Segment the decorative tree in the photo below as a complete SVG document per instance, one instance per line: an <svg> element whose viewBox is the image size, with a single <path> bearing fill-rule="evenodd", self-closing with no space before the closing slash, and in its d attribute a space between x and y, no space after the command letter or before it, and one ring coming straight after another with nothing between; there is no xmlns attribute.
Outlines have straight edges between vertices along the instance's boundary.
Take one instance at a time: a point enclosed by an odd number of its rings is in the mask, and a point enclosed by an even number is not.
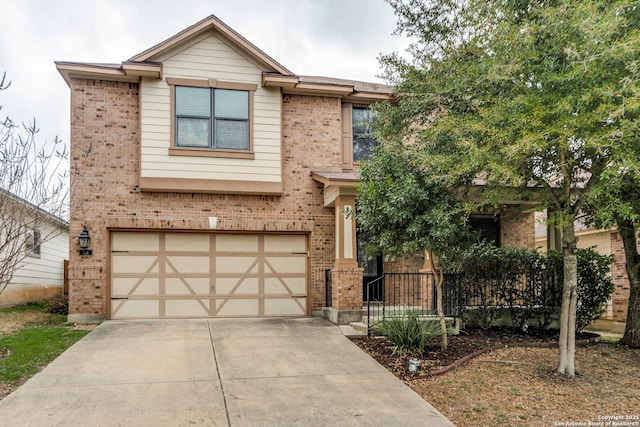
<svg viewBox="0 0 640 427"><path fill-rule="evenodd" d="M426 250L435 279L437 308L442 334L442 350L447 351L448 339L442 300L442 269L436 270L434 263L434 255L441 258L459 247L468 235L465 225L465 207L455 192L455 188L442 182L438 176L425 173L421 169L413 146L406 146L400 141L387 141L374 149L374 154L370 160L365 162L360 172L361 180L358 196L358 225L369 237L366 249L369 254L383 254L390 259Z"/></svg>
<svg viewBox="0 0 640 427"><path fill-rule="evenodd" d="M636 122L640 106L637 88L640 64L640 38L637 2L629 0L597 0L586 2L575 0L389 0L399 18L397 30L414 38L411 61L403 60L397 53L380 57L386 76L396 87L396 102L380 109L380 134L386 138L399 138L422 149L415 152L423 171L428 167L441 175L443 183L459 183L459 178L465 178L467 187L480 178L484 186L484 201L497 204L502 198L531 198L532 189L537 190L540 206L549 209L549 223L561 230L565 272L560 327L558 373L575 376L575 321L577 290L576 238L573 223L601 179L623 162L637 162Z"/></svg>
<svg viewBox="0 0 640 427"><path fill-rule="evenodd" d="M637 178L637 172L622 165L620 170L610 176L606 176L585 209L593 225L604 228L612 227L617 225L623 244L625 256L625 267L627 274L630 288L625 329L623 337L620 342L635 348L640 348L640 257L637 244L637 231L640 226L640 183Z"/></svg>

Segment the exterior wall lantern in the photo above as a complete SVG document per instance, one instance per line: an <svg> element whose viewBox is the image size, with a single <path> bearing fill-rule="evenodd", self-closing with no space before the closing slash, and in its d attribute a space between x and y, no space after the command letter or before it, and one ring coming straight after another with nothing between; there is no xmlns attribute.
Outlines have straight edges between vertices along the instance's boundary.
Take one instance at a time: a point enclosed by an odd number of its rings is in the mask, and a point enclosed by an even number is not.
<svg viewBox="0 0 640 427"><path fill-rule="evenodd" d="M92 254L92 250L87 248L89 247L91 238L87 229L86 226L83 226L83 231L79 234L78 239L79 245L80 247L79 254L83 256L91 256Z"/></svg>

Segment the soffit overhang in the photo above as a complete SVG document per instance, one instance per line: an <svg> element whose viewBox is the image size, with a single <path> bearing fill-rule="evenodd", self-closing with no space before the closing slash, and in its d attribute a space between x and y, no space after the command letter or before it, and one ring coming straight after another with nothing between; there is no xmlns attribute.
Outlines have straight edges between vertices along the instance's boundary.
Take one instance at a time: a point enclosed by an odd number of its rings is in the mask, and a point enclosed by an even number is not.
<svg viewBox="0 0 640 427"><path fill-rule="evenodd" d="M297 75L284 76L279 74L264 72L262 78L262 85L266 87L277 87L281 88L283 93L288 94L331 96L342 98L346 102L360 103L365 104L392 99L393 90L391 86L380 84L333 78L314 76L295 76Z"/></svg>
<svg viewBox="0 0 640 427"><path fill-rule="evenodd" d="M151 78L162 79L162 64L158 63L137 63L125 62L121 64L103 64L56 61L55 63L58 71L69 86L72 78L91 79L112 81L133 82L139 82L141 78Z"/></svg>
<svg viewBox="0 0 640 427"><path fill-rule="evenodd" d="M311 175L314 180L324 185L324 207L334 207L336 199L340 196L357 196L357 187L359 180L356 173L352 171L348 171L344 172L312 172Z"/></svg>

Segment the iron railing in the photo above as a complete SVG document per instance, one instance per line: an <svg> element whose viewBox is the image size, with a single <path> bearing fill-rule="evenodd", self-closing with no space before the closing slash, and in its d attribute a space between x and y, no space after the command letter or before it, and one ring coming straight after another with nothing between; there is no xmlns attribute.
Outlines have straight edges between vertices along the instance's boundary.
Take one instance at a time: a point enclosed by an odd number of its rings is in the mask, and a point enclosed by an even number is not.
<svg viewBox="0 0 640 427"><path fill-rule="evenodd" d="M374 324L381 321L385 318L406 316L409 311L414 312L420 315L434 315L437 307L435 279L433 273L386 273L382 276L370 282L365 289L367 313L367 325L369 332ZM458 275L445 275L443 279L443 310L446 317L459 317L461 312L460 305L461 285L462 281Z"/></svg>

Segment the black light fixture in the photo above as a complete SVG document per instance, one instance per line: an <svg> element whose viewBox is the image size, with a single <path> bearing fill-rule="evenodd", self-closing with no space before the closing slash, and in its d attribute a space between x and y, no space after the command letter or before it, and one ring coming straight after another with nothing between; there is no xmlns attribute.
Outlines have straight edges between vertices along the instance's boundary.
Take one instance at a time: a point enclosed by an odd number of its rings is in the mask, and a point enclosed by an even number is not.
<svg viewBox="0 0 640 427"><path fill-rule="evenodd" d="M88 231L86 227L87 226L83 226L83 230L78 237L79 246L80 246L79 254L82 255L92 255L92 250L88 249L90 242L91 239Z"/></svg>

